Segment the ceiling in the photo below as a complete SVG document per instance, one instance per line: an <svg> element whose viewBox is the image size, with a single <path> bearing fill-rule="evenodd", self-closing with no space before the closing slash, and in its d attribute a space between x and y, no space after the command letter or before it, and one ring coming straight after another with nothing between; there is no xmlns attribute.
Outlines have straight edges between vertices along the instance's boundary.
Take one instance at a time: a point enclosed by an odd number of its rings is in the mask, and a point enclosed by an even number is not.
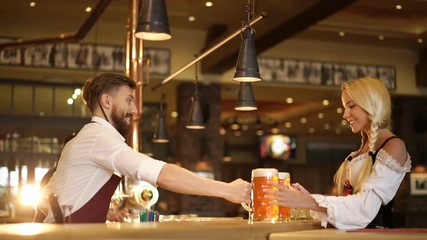
<svg viewBox="0 0 427 240"><path fill-rule="evenodd" d="M421 53L427 44L427 0L285 0L255 0L255 16L266 10L268 17L256 24L256 47L259 54L290 38L337 42L346 42L377 46L387 46L415 50ZM33 39L41 39L65 33L76 32L82 25L89 14L81 10L88 6L95 7L98 2L104 2L108 4L98 21L104 21L123 26L126 22L129 10L129 0L98 1L94 0L37 0L34 8L28 6L30 1L20 1L0 0L0 36L21 38L25 41ZM291 122L292 127L284 131L292 132L308 132L312 127L316 133L334 133L337 128L344 133L349 133L348 128L341 126L341 114L335 111L341 105L337 91L296 87L291 89L293 95L302 97L290 105L277 98L283 95L283 89L262 86L254 88L259 110L254 113L236 113L233 108L235 102L226 99L228 95L236 94L236 89L223 88L223 118L225 122L236 117L242 122L254 123L259 118L270 123L278 119L282 129L284 123ZM246 18L246 0L213 0L213 7L206 7L202 0L167 0L169 21L172 29L195 29L207 31L205 50L237 29ZM202 60L201 66L203 73L223 73L235 65L241 40L236 39ZM332 101L326 106L321 103L323 99L330 98L332 92L336 101ZM115 31L118 39L122 39L125 28ZM305 117L311 125L301 123L301 117ZM188 16L194 16L197 20L193 22L188 21ZM318 117L319 113L324 114L323 118ZM396 8L399 3L402 9Z"/></svg>

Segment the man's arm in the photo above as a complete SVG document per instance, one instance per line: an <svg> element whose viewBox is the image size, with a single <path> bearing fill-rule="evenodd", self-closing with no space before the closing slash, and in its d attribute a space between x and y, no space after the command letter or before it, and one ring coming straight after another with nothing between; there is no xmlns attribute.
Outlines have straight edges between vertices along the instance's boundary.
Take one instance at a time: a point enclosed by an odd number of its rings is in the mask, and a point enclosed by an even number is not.
<svg viewBox="0 0 427 240"><path fill-rule="evenodd" d="M250 203L250 198L251 184L245 181L238 179L230 183L223 182L201 177L188 170L172 164L165 164L158 177L156 184L165 189L175 192L183 194L201 195L204 196L220 197L235 203Z"/></svg>

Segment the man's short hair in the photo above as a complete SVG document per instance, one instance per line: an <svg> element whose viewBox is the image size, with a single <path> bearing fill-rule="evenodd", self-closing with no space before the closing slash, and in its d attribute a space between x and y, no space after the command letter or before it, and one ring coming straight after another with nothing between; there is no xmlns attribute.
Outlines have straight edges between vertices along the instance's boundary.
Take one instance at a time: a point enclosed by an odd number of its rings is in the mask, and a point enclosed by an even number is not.
<svg viewBox="0 0 427 240"><path fill-rule="evenodd" d="M136 83L131 79L123 75L111 73L102 73L88 79L85 83L83 87L82 94L84 103L85 103L93 114L94 109L99 105L99 99L102 94L106 93L110 93L114 90L121 86L126 85L132 89L136 88Z"/></svg>

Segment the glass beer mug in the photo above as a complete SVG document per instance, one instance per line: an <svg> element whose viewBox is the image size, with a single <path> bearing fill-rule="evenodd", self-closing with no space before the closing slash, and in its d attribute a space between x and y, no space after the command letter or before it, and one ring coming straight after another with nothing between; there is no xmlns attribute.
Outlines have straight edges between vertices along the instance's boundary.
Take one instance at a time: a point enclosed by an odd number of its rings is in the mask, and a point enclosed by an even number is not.
<svg viewBox="0 0 427 240"><path fill-rule="evenodd" d="M273 188L268 185L267 182L270 181L277 183L279 183L278 176L278 170L273 168L258 168L252 170L251 178L252 186L251 199L251 203L249 207L246 203L242 203L242 205L245 210L249 212L249 220L254 221L264 221L277 222L279 219L279 206L275 204L270 204L270 200L265 198L266 193L264 193L263 189L268 187Z"/></svg>
<svg viewBox="0 0 427 240"><path fill-rule="evenodd" d="M279 218L281 221L285 221L287 222L290 220L291 216L291 210L289 207L283 206L279 206ZM279 172L278 174L279 180L279 184L281 185L290 184L290 174L287 172Z"/></svg>

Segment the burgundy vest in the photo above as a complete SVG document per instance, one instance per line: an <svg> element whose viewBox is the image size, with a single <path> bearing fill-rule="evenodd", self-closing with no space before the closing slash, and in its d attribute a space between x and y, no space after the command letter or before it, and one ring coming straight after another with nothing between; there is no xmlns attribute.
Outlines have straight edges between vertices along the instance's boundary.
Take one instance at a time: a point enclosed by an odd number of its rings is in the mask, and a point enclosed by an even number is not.
<svg viewBox="0 0 427 240"><path fill-rule="evenodd" d="M111 177L95 195L83 206L75 212L71 214L71 223L105 223L107 218L107 214L108 212L111 199L117 187L121 180L122 179L118 176L114 174ZM69 222L69 216L65 217L65 222Z"/></svg>

